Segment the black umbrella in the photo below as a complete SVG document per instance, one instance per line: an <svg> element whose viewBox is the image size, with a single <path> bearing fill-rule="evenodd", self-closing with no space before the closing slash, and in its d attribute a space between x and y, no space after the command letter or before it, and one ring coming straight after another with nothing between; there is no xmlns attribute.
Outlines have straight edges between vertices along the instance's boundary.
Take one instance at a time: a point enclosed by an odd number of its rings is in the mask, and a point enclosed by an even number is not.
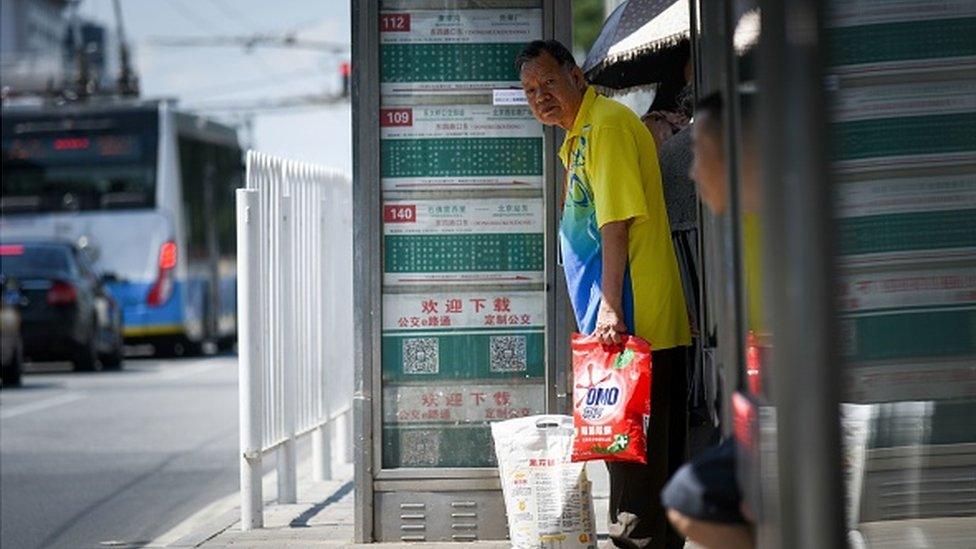
<svg viewBox="0 0 976 549"><path fill-rule="evenodd" d="M684 68L690 56L688 0L628 0L622 4L608 17L583 66L587 79L592 83L602 88L616 90L661 83L672 83L679 89L684 86Z"/></svg>

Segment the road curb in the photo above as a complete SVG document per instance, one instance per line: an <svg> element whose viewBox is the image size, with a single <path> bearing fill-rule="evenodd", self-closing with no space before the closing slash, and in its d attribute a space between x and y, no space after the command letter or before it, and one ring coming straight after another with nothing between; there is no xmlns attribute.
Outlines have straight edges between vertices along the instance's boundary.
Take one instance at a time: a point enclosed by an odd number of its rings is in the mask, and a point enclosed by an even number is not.
<svg viewBox="0 0 976 549"><path fill-rule="evenodd" d="M165 547L183 548L190 547L198 547L213 539L240 522L240 508L239 506L229 510L210 521L203 524L196 530L184 536Z"/></svg>

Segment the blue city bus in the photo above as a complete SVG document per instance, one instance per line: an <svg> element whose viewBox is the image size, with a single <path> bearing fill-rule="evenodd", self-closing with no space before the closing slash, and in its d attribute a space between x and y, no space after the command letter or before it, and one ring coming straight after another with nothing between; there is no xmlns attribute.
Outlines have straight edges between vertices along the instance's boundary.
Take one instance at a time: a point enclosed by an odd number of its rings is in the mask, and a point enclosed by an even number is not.
<svg viewBox="0 0 976 549"><path fill-rule="evenodd" d="M6 237L50 237L73 240L91 253L97 270L115 279L109 287L123 309L124 334L127 344L151 343L158 354L184 355L199 352L204 341L229 346L236 338L236 285L234 189L242 185L243 170L241 149L235 129L176 109L172 101L132 101L108 100L62 105L4 106L2 124L2 198L0 202L0 229Z"/></svg>

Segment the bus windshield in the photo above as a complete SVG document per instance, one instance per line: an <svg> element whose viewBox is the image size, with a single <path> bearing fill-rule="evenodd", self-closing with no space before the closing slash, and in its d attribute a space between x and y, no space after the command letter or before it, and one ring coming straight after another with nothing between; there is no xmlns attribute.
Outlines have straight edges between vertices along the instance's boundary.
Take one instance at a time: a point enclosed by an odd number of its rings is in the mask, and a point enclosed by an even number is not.
<svg viewBox="0 0 976 549"><path fill-rule="evenodd" d="M3 143L2 194L0 209L5 214L154 208L155 204L156 150L155 119L140 112L138 117L117 115L79 120L66 131L65 126L47 123L41 118L4 121Z"/></svg>

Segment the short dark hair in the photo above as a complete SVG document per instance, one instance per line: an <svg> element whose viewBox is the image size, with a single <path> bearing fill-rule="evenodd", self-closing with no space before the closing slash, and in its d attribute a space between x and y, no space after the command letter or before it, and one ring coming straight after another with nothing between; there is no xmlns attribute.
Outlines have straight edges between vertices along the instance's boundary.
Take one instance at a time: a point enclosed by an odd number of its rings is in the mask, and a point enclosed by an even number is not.
<svg viewBox="0 0 976 549"><path fill-rule="evenodd" d="M562 67L571 66L576 66L576 61L569 49L557 40L536 40L527 44L515 58L515 65L516 71L520 74L525 64L540 57L543 53L547 53L553 57Z"/></svg>
<svg viewBox="0 0 976 549"><path fill-rule="evenodd" d="M696 117L703 114L708 115L712 125L708 130L724 140L724 114L725 102L721 92L714 92L700 99L695 107L694 113ZM752 138L757 124L755 108L756 98L755 93L739 93L739 112L743 133L748 138Z"/></svg>
<svg viewBox="0 0 976 549"><path fill-rule="evenodd" d="M724 107L724 103L721 92L713 92L700 99L695 106L694 113L697 116L702 114L706 114L714 120L717 120L721 125Z"/></svg>

